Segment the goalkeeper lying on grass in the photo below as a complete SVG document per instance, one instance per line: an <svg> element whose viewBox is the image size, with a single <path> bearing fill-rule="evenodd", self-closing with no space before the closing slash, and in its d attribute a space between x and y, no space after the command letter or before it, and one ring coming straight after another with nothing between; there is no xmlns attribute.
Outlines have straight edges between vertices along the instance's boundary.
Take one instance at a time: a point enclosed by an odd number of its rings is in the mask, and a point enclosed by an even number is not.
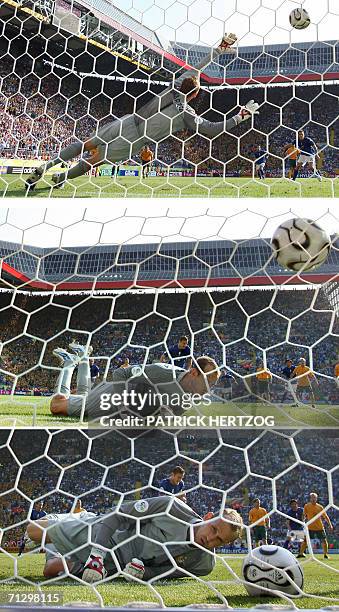
<svg viewBox="0 0 339 612"><path fill-rule="evenodd" d="M199 74L210 62L215 60L217 56L226 51L233 51L232 46L238 38L233 34L228 34L222 40L218 48L214 50L205 57L196 68L187 71L181 76L175 80L174 85L167 88L159 95L154 95L153 99L134 114L124 116L109 123L90 136L87 141L72 143L60 152L59 156L38 168L26 179L26 188L31 191L47 170L60 163L71 160L85 153L89 153L88 159L82 159L73 167L65 172L53 174L52 180L59 188L64 184L65 180L74 179L83 175L92 168L108 162L114 163L122 159L129 159L140 151L140 148L151 141L157 143L171 135L184 129L212 138L232 129L258 112L259 104L252 100L243 107L238 114L231 118L220 122L211 122L195 114L195 110L188 103L199 95L200 87Z"/></svg>
<svg viewBox="0 0 339 612"><path fill-rule="evenodd" d="M80 578L89 583L95 583L101 581L107 577L112 578L124 577L128 581L136 580L147 581L155 577L169 579L192 576L203 576L211 573L215 565L214 549L235 540L241 536L242 520L236 510L226 509L221 517L216 516L206 522L186 504L175 497L166 495L158 497L126 502L112 509L109 514L81 519L70 518L66 520L43 519L30 523L27 529L27 536L36 543L42 543L48 552L49 543L61 556L49 561L49 570L44 576L53 577L64 574Z"/></svg>

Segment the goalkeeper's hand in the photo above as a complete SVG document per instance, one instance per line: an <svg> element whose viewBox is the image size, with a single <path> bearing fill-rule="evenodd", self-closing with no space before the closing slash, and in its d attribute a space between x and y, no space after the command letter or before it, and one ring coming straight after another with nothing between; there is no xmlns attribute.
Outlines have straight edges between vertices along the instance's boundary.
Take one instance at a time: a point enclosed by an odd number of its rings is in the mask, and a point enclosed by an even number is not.
<svg viewBox="0 0 339 612"><path fill-rule="evenodd" d="M88 583L92 583L100 581L104 579L107 575L107 571L105 570L103 557L98 556L90 555L86 563L82 577L83 580Z"/></svg>
<svg viewBox="0 0 339 612"><path fill-rule="evenodd" d="M145 572L145 568L143 562L136 558L133 558L132 561L127 564L124 569L124 577L128 582L132 582L134 578L136 578L140 580L142 580Z"/></svg>
<svg viewBox="0 0 339 612"><path fill-rule="evenodd" d="M240 111L241 112L237 115L238 119L238 123L240 123L249 119L252 115L256 115L259 114L259 103L255 102L254 100L250 100Z"/></svg>
<svg viewBox="0 0 339 612"><path fill-rule="evenodd" d="M237 39L238 40L236 35L232 33L228 33L230 34L225 34L218 48L221 51L226 51L230 53L236 53L236 49L232 48L232 45L236 43Z"/></svg>

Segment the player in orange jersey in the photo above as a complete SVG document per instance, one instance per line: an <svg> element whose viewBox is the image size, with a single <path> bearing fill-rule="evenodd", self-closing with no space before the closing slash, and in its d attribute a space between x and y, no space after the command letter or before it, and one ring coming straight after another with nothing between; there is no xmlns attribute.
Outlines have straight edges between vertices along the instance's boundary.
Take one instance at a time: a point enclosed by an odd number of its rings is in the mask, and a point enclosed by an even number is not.
<svg viewBox="0 0 339 612"><path fill-rule="evenodd" d="M312 407L315 407L315 396L313 387L312 383L318 384L317 380L314 374L311 370L309 366L306 365L306 358L300 358L298 364L295 368L292 374L291 378L297 378L297 387L296 394L298 401L302 403L304 394L306 391L312 399Z"/></svg>
<svg viewBox="0 0 339 612"><path fill-rule="evenodd" d="M146 177L148 173L151 168L151 165L154 158L154 155L152 151L149 147L148 145L147 145L142 148L140 152L140 156L142 164L142 178L146 178Z"/></svg>
<svg viewBox="0 0 339 612"><path fill-rule="evenodd" d="M307 526L309 534L311 540L319 539L321 542L325 559L328 559L328 544L326 532L324 526L324 521L326 522L330 531L333 531L333 527L330 519L325 511L323 506L318 503L318 495L313 492L309 496L310 500L308 504L307 502L304 507L304 521L309 524ZM307 547L307 541L305 539L301 546L299 557L305 557L305 551Z"/></svg>

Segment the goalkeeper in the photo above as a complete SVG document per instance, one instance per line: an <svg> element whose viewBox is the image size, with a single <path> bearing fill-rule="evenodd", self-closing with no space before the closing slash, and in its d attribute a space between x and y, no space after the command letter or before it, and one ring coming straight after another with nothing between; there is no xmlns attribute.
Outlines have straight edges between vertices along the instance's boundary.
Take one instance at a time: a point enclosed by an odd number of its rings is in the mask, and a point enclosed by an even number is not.
<svg viewBox="0 0 339 612"><path fill-rule="evenodd" d="M138 415L142 417L161 412L180 415L186 409L190 408L193 400L197 402L209 393L210 389L217 381L220 375L219 369L215 361L206 355L196 359L196 364L189 370L178 368L169 364L149 364L144 367L133 365L126 367L120 367L113 371L111 382L104 381L91 389L89 362L89 356L86 347L74 342L70 346L72 353L60 348L54 349L54 355L58 357L63 366L56 385L55 394L50 401L50 409L52 414L79 418L83 414L86 420L97 421L102 417L114 414L118 415L129 410L131 414ZM72 376L77 366L77 395L72 395L70 391Z"/></svg>
<svg viewBox="0 0 339 612"><path fill-rule="evenodd" d="M50 542L62 556L69 573L89 583L94 583L102 580L108 576L115 578L122 577L129 581L137 580L148 581L156 577L170 579L191 576L204 576L210 574L215 565L214 549L235 540L241 536L242 520L236 510L226 509L221 515L205 521L186 504L167 495L159 497L126 502L112 509L111 513L96 517L90 517L83 520L71 519L64 521L42 520L30 524L27 529L28 537L36 543L43 543L47 550Z"/></svg>
<svg viewBox="0 0 339 612"><path fill-rule="evenodd" d="M236 42L237 38L234 34L228 34L222 40L218 48L214 50L203 59L197 67L191 69L175 80L174 85L167 88L159 95L154 96L152 101L146 104L135 115L126 115L109 123L88 138L84 143L78 142L70 144L60 152L59 156L38 168L33 173L27 177L26 184L27 189L34 189L37 182L47 170L60 163L71 160L85 153L90 153L86 159L82 158L76 165L65 172L53 174L52 180L58 187L62 186L66 179L74 179L83 175L92 168L108 162L114 163L122 159L129 159L139 152L141 147L150 141L157 143L183 129L188 129L196 133L213 138L228 130L232 129L258 112L259 104L252 100L243 107L238 114L231 118L220 122L211 122L201 117L197 116L193 108L189 106L189 102L198 96L200 89L199 74L210 62L215 60L218 55L226 51L234 51L231 46Z"/></svg>

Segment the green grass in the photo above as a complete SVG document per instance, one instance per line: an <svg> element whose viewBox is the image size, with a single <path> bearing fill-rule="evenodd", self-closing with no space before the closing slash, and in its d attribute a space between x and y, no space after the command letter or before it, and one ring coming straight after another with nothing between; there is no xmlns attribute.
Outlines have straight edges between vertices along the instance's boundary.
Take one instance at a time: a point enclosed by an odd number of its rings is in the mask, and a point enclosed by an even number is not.
<svg viewBox="0 0 339 612"><path fill-rule="evenodd" d="M339 197L339 179L324 179L321 183L315 179L299 179L295 184L285 179L267 179L261 182L248 178L208 178L156 177L143 180L138 177L122 177L115 180L105 177L94 178L85 176L69 182L64 189L53 189L50 177L38 184L35 190L28 195L29 198L44 197L81 197L85 198L104 197L205 197L254 197L258 198L273 197L320 197L324 198ZM21 197L25 195L23 179L16 176L4 175L0 179L0 196L15 197Z"/></svg>
<svg viewBox="0 0 339 612"><path fill-rule="evenodd" d="M328 427L339 426L339 406L318 405L315 409L308 405L295 408L288 405L279 405L273 406L269 405L245 403L238 404L234 403L213 403L210 407L199 407L199 413L208 416L219 416L223 415L234 416L252 415L263 416L274 416L274 427ZM0 427L16 426L20 427L35 426L73 426L80 421L74 418L53 416L50 412L49 407L50 397L15 396L11 399L7 396L0 396ZM188 415L197 414L193 409L184 413Z"/></svg>
<svg viewBox="0 0 339 612"><path fill-rule="evenodd" d="M159 595L167 607L185 606L191 603L221 603L221 601L208 585L192 579L184 579L169 581L162 580L155 583L153 589L143 585L126 583L123 579L119 579L97 588L105 606L118 606L134 601L146 601L160 603ZM304 591L307 595L293 599L298 608L320 608L338 603L338 585L339 555L331 555L329 560L325 561L320 555L316 560L302 560L305 578ZM0 587L2 602L6 593L34 590L34 584L39 583L43 585L42 571L44 563L44 554L27 554L18 559L16 554L11 557L0 554L0 581L5 580ZM241 583L237 582L234 576L221 561L222 556L220 554L215 569L206 579L227 599L230 606L246 608L262 603L286 603L286 600L271 597L259 598L249 596ZM50 586L41 588L45 594L57 591L62 593L64 605L77 601L99 603L99 597L92 588L80 585L69 580L59 580ZM231 569L237 576L241 576L241 567L243 555L224 555L223 557ZM17 561L17 578L9 581L14 574L15 561ZM30 580L31 586L22 580ZM318 559L326 564L319 564ZM311 599L308 595L317 596Z"/></svg>

